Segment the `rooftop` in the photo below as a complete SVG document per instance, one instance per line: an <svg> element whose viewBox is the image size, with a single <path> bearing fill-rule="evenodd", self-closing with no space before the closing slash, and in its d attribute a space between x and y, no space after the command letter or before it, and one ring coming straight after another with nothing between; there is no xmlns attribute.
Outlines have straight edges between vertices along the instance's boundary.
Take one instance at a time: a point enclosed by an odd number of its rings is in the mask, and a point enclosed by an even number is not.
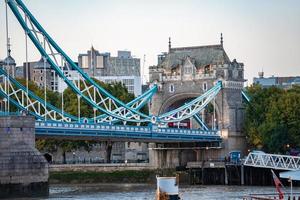
<svg viewBox="0 0 300 200"><path fill-rule="evenodd" d="M181 64L189 57L190 59L196 67L203 67L207 65L214 64L226 63L230 63L230 60L225 51L222 44L221 44L216 45L196 46L189 47L185 47L169 48L169 52L161 65L165 68L174 68Z"/></svg>

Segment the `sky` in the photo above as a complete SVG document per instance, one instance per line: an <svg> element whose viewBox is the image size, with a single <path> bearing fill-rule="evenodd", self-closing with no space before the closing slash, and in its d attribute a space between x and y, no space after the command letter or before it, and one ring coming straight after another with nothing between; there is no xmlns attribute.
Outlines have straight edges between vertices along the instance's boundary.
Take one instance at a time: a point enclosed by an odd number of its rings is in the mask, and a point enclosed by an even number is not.
<svg viewBox="0 0 300 200"><path fill-rule="evenodd" d="M294 0L191 0L108 0L53 0L49 1L41 0L22 0L40 23L52 37L73 60L77 61L78 54L86 52L92 46L101 52L110 52L114 57L118 50L130 50L134 56L141 59L141 67L146 79L148 66L157 65L157 55L168 50L168 38L171 37L173 47L209 45L220 43L220 33L223 33L225 50L231 60L235 59L239 62L244 62L245 76L249 85L260 70L264 70L265 76L300 76L300 0ZM25 38L24 33L10 9L8 13L9 23L9 35L12 45L12 55L20 66L25 59ZM6 58L5 1L0 0L0 59ZM30 43L29 50L29 60L35 61L40 57L36 49Z"/></svg>

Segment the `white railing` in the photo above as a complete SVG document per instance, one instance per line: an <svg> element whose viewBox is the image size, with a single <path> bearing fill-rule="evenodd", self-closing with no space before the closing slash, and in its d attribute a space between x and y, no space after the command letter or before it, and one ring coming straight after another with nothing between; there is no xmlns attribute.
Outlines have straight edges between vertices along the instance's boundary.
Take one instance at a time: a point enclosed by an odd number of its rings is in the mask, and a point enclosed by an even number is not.
<svg viewBox="0 0 300 200"><path fill-rule="evenodd" d="M181 76L179 75L173 75L171 76L163 76L163 81L172 81L181 80Z"/></svg>
<svg viewBox="0 0 300 200"><path fill-rule="evenodd" d="M192 79L194 80L198 80L210 78L216 78L216 77L213 73L211 74L196 74L195 76L191 76ZM181 80L183 78L184 80L184 76L181 77L181 75L164 75L163 77L163 81L172 81Z"/></svg>
<svg viewBox="0 0 300 200"><path fill-rule="evenodd" d="M299 170L300 168L300 157L296 156L292 156L275 154L255 153L249 153L245 160L244 165L247 166L276 169L283 170Z"/></svg>

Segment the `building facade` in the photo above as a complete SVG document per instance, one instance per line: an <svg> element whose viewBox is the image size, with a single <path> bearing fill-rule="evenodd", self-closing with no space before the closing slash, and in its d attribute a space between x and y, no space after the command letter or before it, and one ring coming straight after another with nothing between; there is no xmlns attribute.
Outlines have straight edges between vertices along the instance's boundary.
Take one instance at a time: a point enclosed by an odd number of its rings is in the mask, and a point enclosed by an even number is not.
<svg viewBox="0 0 300 200"><path fill-rule="evenodd" d="M271 86L279 87L285 89L289 89L295 85L300 85L300 76L281 77L272 76L270 77L264 77L264 72L259 72L258 75L258 77L254 77L253 80L253 84L257 84L262 86L264 88L273 87Z"/></svg>
<svg viewBox="0 0 300 200"><path fill-rule="evenodd" d="M58 77L56 73L52 69L49 63L44 61L43 57L40 60L31 62L24 62L22 66L18 66L17 69L17 78L22 78L26 79L27 76L29 81L31 81L35 82L40 88L44 88L46 84L47 90L58 91Z"/></svg>
<svg viewBox="0 0 300 200"><path fill-rule="evenodd" d="M97 79L102 81L102 82L110 84L111 83L116 82L120 82L125 85L126 89L127 87L128 92L134 94L135 96L139 96L142 93L141 88L142 90L141 83L141 78L138 76L103 76L99 77L94 77Z"/></svg>
<svg viewBox="0 0 300 200"><path fill-rule="evenodd" d="M224 49L222 37L221 38L221 43L214 45L198 46L174 48L171 47L171 41L169 40L169 51L158 56L158 64L149 68L150 82L158 84L159 90L154 96L151 103L150 112L154 115L159 115L179 107L204 93L215 85L217 81L222 80L222 89L216 97L214 101L215 118L213 119L207 111L199 113L205 123L209 125L216 124L212 127L219 130L222 136L222 142L221 146L216 146L214 150L208 151L205 150L193 151L186 150L186 152L178 150L180 159L174 160L173 166L185 165L189 161L203 160L206 156L215 159L223 159L230 151L237 150L244 151L246 147L245 140L245 136L242 131L242 127L244 116L244 107L241 93L245 81L244 76L244 65L235 59L231 61ZM159 144L155 144L152 152L165 157L163 150L159 151ZM197 124L192 120L183 122L189 127L197 128ZM163 166L167 163L159 163L160 159L154 161L156 166ZM175 124L168 124L172 126Z"/></svg>
<svg viewBox="0 0 300 200"><path fill-rule="evenodd" d="M109 53L100 53L92 47L86 54L79 54L78 59L78 64L84 72L90 76L106 83L119 82L123 83L125 85L129 92L138 97L141 93L141 87L140 64L140 59L133 58L130 51L118 51L118 57L111 57ZM34 81L39 87L43 88L45 84L48 89L62 93L68 86L62 79L58 77L54 70L51 69L50 65L41 58L40 60L31 62L26 62L21 66L16 66L9 68L15 71L11 72L18 78L25 78L28 76L29 81ZM78 75L77 71L70 70L66 70L66 67L64 67L64 73L69 79L77 81L78 79ZM10 60L13 58L9 57L8 59Z"/></svg>
<svg viewBox="0 0 300 200"><path fill-rule="evenodd" d="M117 57L113 57L108 53L100 53L92 47L84 54L79 54L78 59L78 64L81 69L90 76L107 83L118 82L122 82L127 88L130 93L135 94L135 96L139 96L141 93L141 84L140 63L140 59L131 57L131 51L118 51Z"/></svg>

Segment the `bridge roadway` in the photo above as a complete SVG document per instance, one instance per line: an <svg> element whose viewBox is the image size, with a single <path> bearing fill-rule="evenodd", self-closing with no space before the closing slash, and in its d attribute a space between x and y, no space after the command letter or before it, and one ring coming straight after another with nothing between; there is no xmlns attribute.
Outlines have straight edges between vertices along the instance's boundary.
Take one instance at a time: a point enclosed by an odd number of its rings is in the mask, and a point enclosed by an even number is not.
<svg viewBox="0 0 300 200"><path fill-rule="evenodd" d="M50 138L71 139L94 140L127 141L150 142L162 142L166 143L183 142L221 142L221 137L219 131L205 131L198 129L187 129L165 128L161 128L155 125L149 126L139 126L121 125L99 124L75 123L58 122L46 121L35 121L35 133L37 138Z"/></svg>

